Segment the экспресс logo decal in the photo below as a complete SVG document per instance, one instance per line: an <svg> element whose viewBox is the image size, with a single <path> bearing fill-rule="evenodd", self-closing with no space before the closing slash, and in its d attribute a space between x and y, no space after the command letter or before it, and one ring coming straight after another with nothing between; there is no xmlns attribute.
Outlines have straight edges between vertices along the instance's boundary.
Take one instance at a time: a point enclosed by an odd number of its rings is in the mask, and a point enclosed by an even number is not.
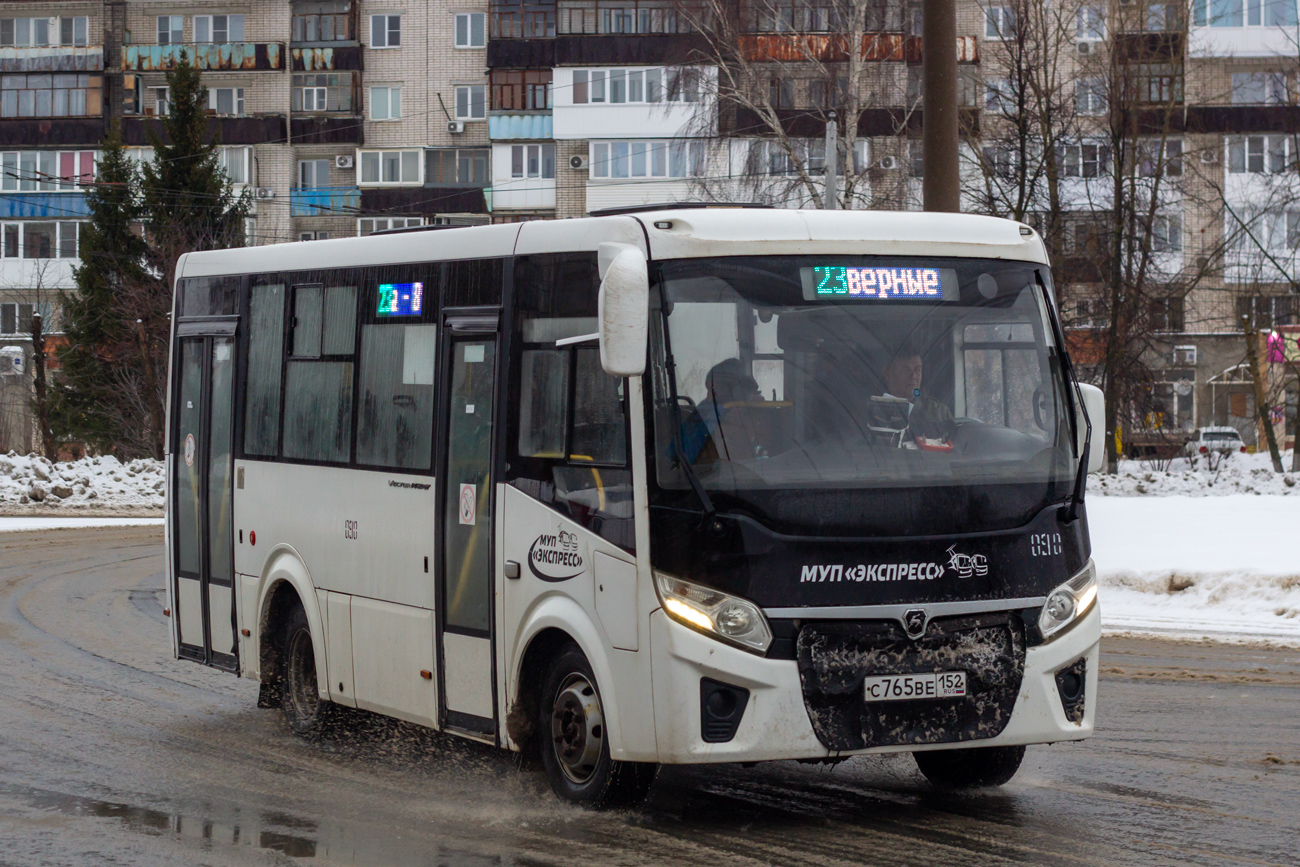
<svg viewBox="0 0 1300 867"><path fill-rule="evenodd" d="M580 551L576 534L559 529L555 534L543 534L538 536L530 547L528 555L528 565L531 572L539 579L549 582L556 582L568 580L582 573L585 569L585 561Z"/></svg>

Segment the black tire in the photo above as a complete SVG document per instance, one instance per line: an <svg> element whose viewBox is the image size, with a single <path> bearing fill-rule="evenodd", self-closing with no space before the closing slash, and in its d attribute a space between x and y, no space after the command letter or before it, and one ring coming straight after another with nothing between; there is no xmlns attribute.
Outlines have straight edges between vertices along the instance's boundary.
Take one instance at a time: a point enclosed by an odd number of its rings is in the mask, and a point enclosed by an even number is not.
<svg viewBox="0 0 1300 867"><path fill-rule="evenodd" d="M644 799L657 774L658 764L615 761L610 758L608 741L604 736L603 710L594 674L584 654L575 645L567 645L552 659L546 669L539 703L537 735L541 761L553 790L562 799L592 809L634 805Z"/></svg>
<svg viewBox="0 0 1300 867"><path fill-rule="evenodd" d="M941 788L960 789L1001 786L1010 781L1018 770L1025 754L1025 746L1005 746L918 752L912 754L922 774L934 785Z"/></svg>
<svg viewBox="0 0 1300 867"><path fill-rule="evenodd" d="M319 697L313 641L305 612L300 605L295 605L288 618L281 655L280 685L282 690L281 703L287 723L294 733L305 739L314 741L329 732L338 721L339 709L334 703Z"/></svg>

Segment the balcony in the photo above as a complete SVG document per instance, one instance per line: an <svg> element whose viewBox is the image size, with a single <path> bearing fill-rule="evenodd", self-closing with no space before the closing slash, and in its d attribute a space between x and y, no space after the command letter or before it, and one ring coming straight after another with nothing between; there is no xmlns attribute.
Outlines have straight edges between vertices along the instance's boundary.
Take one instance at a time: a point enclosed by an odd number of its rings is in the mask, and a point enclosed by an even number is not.
<svg viewBox="0 0 1300 867"><path fill-rule="evenodd" d="M290 191L290 217L335 216L339 215L350 216L357 213L361 203L361 190L357 187L322 187L318 188L295 188Z"/></svg>
<svg viewBox="0 0 1300 867"><path fill-rule="evenodd" d="M103 49L99 46L81 47L42 47L38 48L6 47L0 48L0 73L30 73L97 72L103 70Z"/></svg>
<svg viewBox="0 0 1300 867"><path fill-rule="evenodd" d="M183 54L201 71L280 71L284 69L284 44L279 42L261 43L236 43L181 43L162 45L128 45L123 47L122 70L129 72L167 71L174 68Z"/></svg>
<svg viewBox="0 0 1300 867"><path fill-rule="evenodd" d="M488 115L489 138L495 141L506 140L548 140L553 138L553 124L551 112L500 112L494 111Z"/></svg>

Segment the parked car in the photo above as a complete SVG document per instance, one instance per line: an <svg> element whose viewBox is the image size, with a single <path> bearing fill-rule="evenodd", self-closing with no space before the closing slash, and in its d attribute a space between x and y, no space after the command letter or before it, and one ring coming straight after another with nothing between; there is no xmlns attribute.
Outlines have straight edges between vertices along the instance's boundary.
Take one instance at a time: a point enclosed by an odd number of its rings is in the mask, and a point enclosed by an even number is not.
<svg viewBox="0 0 1300 867"><path fill-rule="evenodd" d="M1241 438L1240 434L1235 428L1226 426L1210 426L1196 429L1184 447L1184 453L1188 456L1213 453L1225 455L1237 452L1246 452L1246 447Z"/></svg>

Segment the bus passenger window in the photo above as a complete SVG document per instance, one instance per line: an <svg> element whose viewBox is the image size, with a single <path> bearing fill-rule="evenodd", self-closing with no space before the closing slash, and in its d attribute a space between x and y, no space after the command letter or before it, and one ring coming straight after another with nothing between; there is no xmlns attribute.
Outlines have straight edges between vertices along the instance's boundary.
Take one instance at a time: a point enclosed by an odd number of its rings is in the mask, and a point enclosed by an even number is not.
<svg viewBox="0 0 1300 867"><path fill-rule="evenodd" d="M382 323L362 327L359 418L357 441L357 463L362 465L427 471L431 466L434 401L435 325L409 325Z"/></svg>
<svg viewBox="0 0 1300 867"><path fill-rule="evenodd" d="M357 288L352 286L326 287L324 294L324 311L323 336L321 342L321 354L326 355L352 355L355 349L357 302Z"/></svg>
<svg viewBox="0 0 1300 867"><path fill-rule="evenodd" d="M600 364L599 350L594 348L579 348L575 355L574 427L570 455L573 460L587 460L597 463L622 465L626 462L627 454L622 395L622 380L606 374Z"/></svg>
<svg viewBox="0 0 1300 867"><path fill-rule="evenodd" d="M323 290L321 286L297 286L294 290L293 336L292 355L299 358L319 357L321 353L321 328L323 316Z"/></svg>
<svg viewBox="0 0 1300 867"><path fill-rule="evenodd" d="M518 450L521 457L562 458L565 451L565 426L568 415L568 351L533 349L522 351L520 417Z"/></svg>
<svg viewBox="0 0 1300 867"><path fill-rule="evenodd" d="M244 436L244 454L274 457L278 451L281 389L281 370L283 354L285 284L250 286L250 314Z"/></svg>
<svg viewBox="0 0 1300 867"><path fill-rule="evenodd" d="M286 366L283 457L345 464L351 460L353 385L353 359L355 355L357 294L355 286L323 286L317 285L295 285L292 355Z"/></svg>

